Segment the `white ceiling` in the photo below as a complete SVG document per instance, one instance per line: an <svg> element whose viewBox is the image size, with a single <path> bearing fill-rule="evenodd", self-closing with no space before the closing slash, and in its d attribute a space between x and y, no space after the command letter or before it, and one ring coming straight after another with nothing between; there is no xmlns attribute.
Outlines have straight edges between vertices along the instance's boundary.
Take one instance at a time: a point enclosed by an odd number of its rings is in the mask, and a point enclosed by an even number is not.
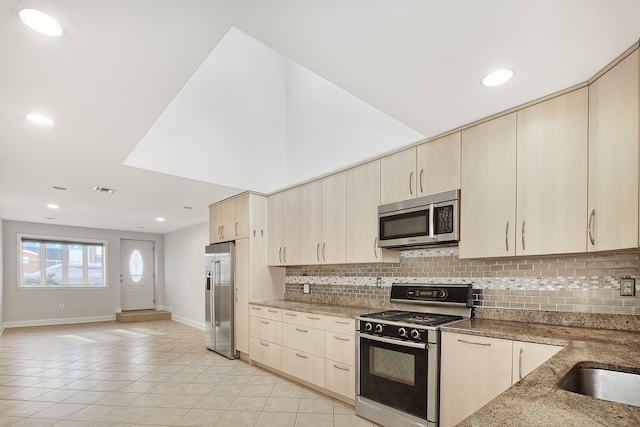
<svg viewBox="0 0 640 427"><path fill-rule="evenodd" d="M207 220L207 205L244 189L277 188L303 178L305 173L320 174L393 149L404 142L413 144L416 135L432 136L586 80L640 38L640 0L550 0L530 2L508 0L410 1L360 0L189 0L100 0L0 0L0 218L81 226L165 233ZM242 164L243 156L229 157L224 179L203 171L202 155L208 136L206 129L196 132L188 121L182 131L198 133L198 138L170 138L158 131L182 89L203 63L216 57L214 49L233 27L287 59L287 93L272 97L286 96L285 125L267 140L234 132L214 142L225 152L241 140L251 152L281 152L285 165L260 157ZM292 97L291 85L312 74L327 85L359 98L331 112L314 107L313 90ZM353 120L339 119L336 110L357 117L365 102L371 108L366 117L385 115L399 131L371 147L364 140L365 131L352 132ZM62 39L50 39L28 30L17 18L17 9L34 7L53 14L68 31ZM318 133L329 123L337 123L332 132L344 129L355 139L337 149L318 150ZM499 65L515 69L515 78L505 86L489 89L478 84L485 73ZM23 114L35 110L49 113L57 123L49 130L26 122ZM171 156L154 162L153 149L170 147ZM116 189L112 196L90 191L95 184ZM249 118L228 129L257 128ZM295 68L308 71L294 83L290 81ZM135 148L137 152L136 167L124 165ZM141 141L155 133L158 137L143 151ZM257 184L274 174L281 174L266 188ZM246 179L262 160L263 174ZM57 202L62 208L51 212L44 205ZM253 106L239 104L232 108L249 112ZM322 114L317 123L308 118L311 113ZM305 154L311 168L299 167ZM155 222L156 215L168 218L163 224ZM67 191L53 190L52 186L68 187ZM382 133L372 126L370 136ZM198 111L198 105L188 105L189 110ZM227 111L218 104L214 111Z"/></svg>

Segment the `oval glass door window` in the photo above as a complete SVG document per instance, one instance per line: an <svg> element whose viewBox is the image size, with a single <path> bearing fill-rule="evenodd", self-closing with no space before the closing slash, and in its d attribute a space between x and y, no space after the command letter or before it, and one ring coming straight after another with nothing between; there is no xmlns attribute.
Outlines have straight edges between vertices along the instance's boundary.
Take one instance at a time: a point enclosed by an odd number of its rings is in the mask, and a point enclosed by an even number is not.
<svg viewBox="0 0 640 427"><path fill-rule="evenodd" d="M143 273L144 266L143 263L143 259L141 254L139 250L136 249L131 252L129 263L129 269L130 275L133 281L137 283L141 280Z"/></svg>

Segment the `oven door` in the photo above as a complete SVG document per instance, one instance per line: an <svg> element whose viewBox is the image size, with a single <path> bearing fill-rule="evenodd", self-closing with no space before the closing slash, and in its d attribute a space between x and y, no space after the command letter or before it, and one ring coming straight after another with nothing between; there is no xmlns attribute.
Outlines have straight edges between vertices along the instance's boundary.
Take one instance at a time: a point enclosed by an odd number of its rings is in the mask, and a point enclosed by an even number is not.
<svg viewBox="0 0 640 427"><path fill-rule="evenodd" d="M418 417L427 421L427 411L428 357L427 345L423 343L402 342L397 340L359 333L359 350L358 395L369 400Z"/></svg>

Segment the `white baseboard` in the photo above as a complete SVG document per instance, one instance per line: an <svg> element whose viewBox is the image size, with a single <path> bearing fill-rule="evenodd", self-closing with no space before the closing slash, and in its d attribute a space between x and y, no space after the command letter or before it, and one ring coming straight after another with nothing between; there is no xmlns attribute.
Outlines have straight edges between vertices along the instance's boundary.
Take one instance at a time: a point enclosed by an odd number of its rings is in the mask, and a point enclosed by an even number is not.
<svg viewBox="0 0 640 427"><path fill-rule="evenodd" d="M155 307L156 310L161 310L171 312L172 310L173 309L169 306L157 305Z"/></svg>
<svg viewBox="0 0 640 427"><path fill-rule="evenodd" d="M95 316L87 317L69 318L47 319L3 322L3 328L24 327L58 325L66 324L89 323L94 322L115 321L116 316L115 315Z"/></svg>
<svg viewBox="0 0 640 427"><path fill-rule="evenodd" d="M172 320L194 327L201 330L204 330L204 324L202 323L196 322L190 319L172 314Z"/></svg>

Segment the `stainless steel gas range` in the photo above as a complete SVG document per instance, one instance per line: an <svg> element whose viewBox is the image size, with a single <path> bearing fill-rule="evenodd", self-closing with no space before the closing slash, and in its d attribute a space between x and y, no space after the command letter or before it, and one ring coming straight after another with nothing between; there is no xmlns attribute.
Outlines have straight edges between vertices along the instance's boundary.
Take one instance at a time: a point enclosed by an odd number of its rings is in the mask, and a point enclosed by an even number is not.
<svg viewBox="0 0 640 427"><path fill-rule="evenodd" d="M440 369L440 327L470 317L472 292L472 285L430 284L413 284L393 283L391 291L391 301L396 304L397 309L358 316L357 373L355 409L357 414L378 424L390 427L438 426Z"/></svg>

